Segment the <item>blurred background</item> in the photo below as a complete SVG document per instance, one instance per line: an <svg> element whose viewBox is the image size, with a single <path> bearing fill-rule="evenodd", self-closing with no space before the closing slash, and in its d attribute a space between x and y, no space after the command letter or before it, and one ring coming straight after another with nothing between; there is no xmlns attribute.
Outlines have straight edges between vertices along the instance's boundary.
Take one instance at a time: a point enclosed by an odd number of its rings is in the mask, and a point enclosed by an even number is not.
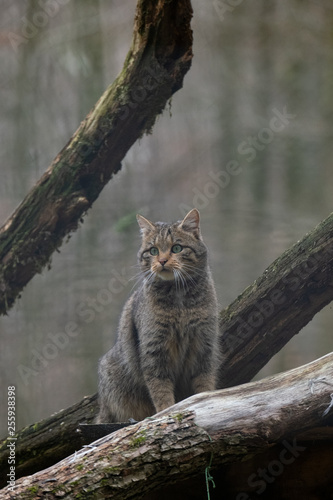
<svg viewBox="0 0 333 500"><path fill-rule="evenodd" d="M33 278L7 317L0 317L1 348L0 353L1 395L0 436L7 436L6 409L7 387L15 385L17 393L17 427L29 425L97 391L97 365L99 357L113 345L121 309L134 284L136 258L140 237L134 215L138 212L153 220L171 221L180 219L194 205L200 210L203 237L210 250L210 259L221 308L225 307L262 273L270 263L332 211L333 186L332 153L333 109L333 6L331 0L268 0L218 1L193 1L194 60L181 90L174 95L171 105L158 119L150 136L145 137L128 152L121 170L110 182L85 218L79 229L52 259L52 268ZM67 142L96 101L120 71L131 42L136 2L127 0L59 0L37 1L2 0L0 7L0 137L1 143L0 224L4 223ZM289 369L310 361L332 350L332 307L328 306L261 371L259 377Z"/></svg>

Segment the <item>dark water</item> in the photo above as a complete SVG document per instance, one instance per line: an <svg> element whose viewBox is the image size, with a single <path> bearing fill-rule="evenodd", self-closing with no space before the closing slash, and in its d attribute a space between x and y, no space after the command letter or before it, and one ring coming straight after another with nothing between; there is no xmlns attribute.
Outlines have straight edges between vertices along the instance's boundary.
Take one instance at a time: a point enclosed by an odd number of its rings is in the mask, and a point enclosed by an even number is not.
<svg viewBox="0 0 333 500"><path fill-rule="evenodd" d="M333 11L331 2L284 0L243 1L223 13L220 2L201 2L194 0L194 56L192 68L185 78L184 88L174 96L170 113L166 111L157 121L151 136L145 137L130 150L124 161L122 170L107 186L86 217L81 227L53 258L51 270L35 277L7 316L0 318L1 350L1 434L6 435L6 398L8 386L17 386L17 427L34 422L95 392L97 359L113 344L118 318L123 304L132 289L140 233L133 218L137 211L154 220L178 220L190 207L197 206L201 213L203 234L208 245L221 308L226 306L262 273L271 262L332 211L333 49ZM135 1L53 1L53 11L43 12L38 2L2 1L0 8L1 161L0 218L4 222L49 165L103 91L119 72L130 45ZM332 350L332 311L329 305L267 365L260 376L286 370L314 359Z"/></svg>

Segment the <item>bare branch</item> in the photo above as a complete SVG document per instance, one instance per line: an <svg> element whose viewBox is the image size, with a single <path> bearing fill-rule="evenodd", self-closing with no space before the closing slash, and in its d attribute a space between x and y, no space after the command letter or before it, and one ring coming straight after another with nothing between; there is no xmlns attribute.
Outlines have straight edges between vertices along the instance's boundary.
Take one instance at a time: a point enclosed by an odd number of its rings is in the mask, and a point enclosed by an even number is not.
<svg viewBox="0 0 333 500"><path fill-rule="evenodd" d="M190 26L192 11L190 0L178 0L165 1L139 0L136 12L132 45L120 74L95 105L68 143L58 155L39 181L0 230L0 314L5 314L26 284L49 263L51 255L62 243L65 236L76 229L81 218L91 206L109 180L121 167L121 161L133 143L145 133L150 133L157 115L161 113L170 97L182 87L183 79L191 64L192 54L192 32Z"/></svg>

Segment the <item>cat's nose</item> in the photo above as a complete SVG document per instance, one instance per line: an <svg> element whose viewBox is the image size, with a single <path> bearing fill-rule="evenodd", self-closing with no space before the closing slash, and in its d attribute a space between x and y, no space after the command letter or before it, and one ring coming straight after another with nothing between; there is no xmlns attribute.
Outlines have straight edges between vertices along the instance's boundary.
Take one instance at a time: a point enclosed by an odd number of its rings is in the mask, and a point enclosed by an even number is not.
<svg viewBox="0 0 333 500"><path fill-rule="evenodd" d="M166 264L167 260L166 258L161 258L160 260L159 258L159 263L163 266Z"/></svg>

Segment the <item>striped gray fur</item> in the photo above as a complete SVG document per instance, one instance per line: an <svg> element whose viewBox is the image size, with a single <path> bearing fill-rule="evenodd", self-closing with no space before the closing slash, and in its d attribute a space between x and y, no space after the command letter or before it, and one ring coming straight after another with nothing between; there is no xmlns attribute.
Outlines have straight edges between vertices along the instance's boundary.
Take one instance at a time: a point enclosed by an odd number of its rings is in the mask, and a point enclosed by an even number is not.
<svg viewBox="0 0 333 500"><path fill-rule="evenodd" d="M216 294L207 259L207 249L202 239L199 224L199 212L193 208L182 221L171 224L158 222L154 223L140 215L136 216L142 233L142 244L138 254L141 282L139 288L134 292L125 305L121 316L116 345L101 358L99 365L99 391L100 411L97 419L98 423L125 421L131 418L141 420L193 394L214 389L218 364L218 313Z"/></svg>

